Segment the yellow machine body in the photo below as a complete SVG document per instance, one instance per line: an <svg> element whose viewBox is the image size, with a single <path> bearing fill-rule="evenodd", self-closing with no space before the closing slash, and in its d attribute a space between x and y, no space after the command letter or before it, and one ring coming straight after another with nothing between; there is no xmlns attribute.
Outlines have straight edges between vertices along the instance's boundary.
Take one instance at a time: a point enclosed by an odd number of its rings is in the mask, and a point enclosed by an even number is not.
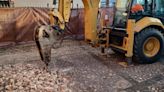
<svg viewBox="0 0 164 92"><path fill-rule="evenodd" d="M122 46L118 46L111 44L108 45L122 50L123 50L127 52L126 55L126 57L132 57L133 55L133 49L135 33L141 32L143 29L151 26L155 26L159 28L164 29L164 26L159 19L156 18L146 17L142 19L137 22L134 21L136 20L131 20L129 19L127 23L127 28L126 28L128 36L129 37L125 37L123 41L123 45ZM109 40L111 39L106 39Z"/></svg>
<svg viewBox="0 0 164 92"><path fill-rule="evenodd" d="M100 0L81 0L83 1L85 14L84 13L85 27L84 25L85 31L85 40L87 41L94 42L94 44L97 40L97 17L99 6L99 4ZM64 29L65 27L65 23L69 22L69 20L71 13L71 1L73 0L59 0L58 9L58 11L53 11L55 10L50 11L49 16L50 14L50 24L53 25L59 25L61 29ZM55 18L55 17L59 19L57 21Z"/></svg>
<svg viewBox="0 0 164 92"><path fill-rule="evenodd" d="M164 26L160 19L153 17L144 17L139 20L129 18L125 18L126 24L125 28L123 29L126 33L127 36L123 37L122 45L117 45L110 43L110 40L112 40L112 38L110 38L110 34L113 30L110 28L105 28L105 32L103 28L102 31L102 33L106 35L105 38L101 39L102 40L106 42L102 43L99 43L100 38L98 37L99 35L97 31L97 19L99 7L100 0L82 0L82 1L84 5L84 14L85 22L84 20L85 27L84 25L85 33L85 40L90 42L94 44L98 44L100 46L104 48L111 47L122 50L126 52L125 55L127 57L133 57L134 47L135 34L138 33L142 32L143 29L147 28L152 26L164 30ZM51 25L55 25L58 24L62 30L63 29L65 28L65 23L69 22L69 20L71 13L71 1L73 0L59 0L59 2L58 11L51 11L50 14L50 21ZM116 0L116 7L120 9L122 9L129 6L131 4L133 0ZM123 10L125 12L120 16L124 15L126 17L131 12L129 11ZM122 28L117 28L117 30L122 30ZM57 21L55 18L55 17L58 19ZM154 40L151 41L155 41L155 38ZM115 15L114 16L115 18Z"/></svg>
<svg viewBox="0 0 164 92"><path fill-rule="evenodd" d="M134 31L137 32L139 32L145 28L151 26L156 26L160 28L164 29L164 26L160 20L156 18L148 17L146 17L138 21L135 25Z"/></svg>
<svg viewBox="0 0 164 92"><path fill-rule="evenodd" d="M97 42L97 17L98 13L99 5L100 0L82 0L84 5L85 15L84 13L85 20L84 24L85 22L85 28L84 26L85 30L85 40L90 42L95 43Z"/></svg>
<svg viewBox="0 0 164 92"><path fill-rule="evenodd" d="M65 23L69 22L69 20L71 13L71 0L59 0L58 9L56 12L54 9L50 11L49 15L50 17L50 24L53 25L59 25L60 28L63 29L65 28Z"/></svg>
<svg viewBox="0 0 164 92"><path fill-rule="evenodd" d="M139 57L140 59L140 60L136 62L143 63L149 63L153 62L159 58L160 57L157 57L162 55L161 52L163 51L164 33L164 27L162 19L159 18L155 16L150 17L149 15L145 16L147 15L141 17L138 19L135 17L129 17L131 16L135 16L137 15L132 15L131 8L132 10L132 5L134 0L123 0L125 1L120 0L116 0L116 12L114 11L116 15L114 15L115 18L120 17L125 18L126 19L122 21L127 24L125 25L125 27L123 23L121 23L117 25L113 24L113 26L111 27L105 27L100 34L100 36L105 33L105 35L104 37L100 37L99 40L101 41L100 45L102 48L102 49L111 47L113 49L122 52L124 52L126 57L131 58L135 55L136 56L137 56L134 52L134 48L135 50L137 49L133 47L137 47L135 41L137 39L135 39L138 34L143 34L140 36L145 35L149 35L148 38L140 39L145 42L141 44L144 45L137 48L138 52L143 51L143 55ZM120 43L118 46L116 43L110 42L112 41L110 40L115 41L111 36L112 33L112 36L116 35L118 39L122 38ZM156 33L155 36L151 34L152 32ZM129 7L127 12L124 8L125 8ZM123 36L118 36L123 33L125 35ZM155 6L157 2L153 2L152 7L154 3ZM122 12L118 14L118 10ZM117 21L117 20L113 22L114 23ZM159 32L154 32L154 31L158 31ZM144 33L144 32L147 33L145 34ZM149 10L152 11L154 10ZM122 25L124 26L120 26L121 25ZM143 10L142 12L144 12ZM151 29L152 27L152 31ZM144 31L148 31L146 32ZM143 57L144 55L144 59ZM148 30L149 29L151 30ZM151 60L152 59L154 60Z"/></svg>

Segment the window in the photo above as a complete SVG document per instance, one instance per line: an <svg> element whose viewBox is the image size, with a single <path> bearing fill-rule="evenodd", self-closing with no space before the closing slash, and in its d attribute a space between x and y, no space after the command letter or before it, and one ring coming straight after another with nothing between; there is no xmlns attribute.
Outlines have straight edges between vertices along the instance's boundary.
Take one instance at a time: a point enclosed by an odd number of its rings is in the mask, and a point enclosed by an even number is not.
<svg viewBox="0 0 164 92"><path fill-rule="evenodd" d="M144 5L145 3L145 1L143 0L137 0L137 4L139 4Z"/></svg>
<svg viewBox="0 0 164 92"><path fill-rule="evenodd" d="M133 6L137 4L144 6L143 7L144 12L149 13L151 13L153 9L153 0L134 0L133 5ZM159 0L155 0L157 1Z"/></svg>
<svg viewBox="0 0 164 92"><path fill-rule="evenodd" d="M127 8L128 0L118 0L116 4L117 9L118 8L125 9Z"/></svg>
<svg viewBox="0 0 164 92"><path fill-rule="evenodd" d="M145 4L145 0L134 0L133 3L132 7L133 6L135 6L137 4L142 5L144 9Z"/></svg>
<svg viewBox="0 0 164 92"><path fill-rule="evenodd" d="M156 8L155 11L160 14L164 14L164 0L156 0L156 6L155 4Z"/></svg>
<svg viewBox="0 0 164 92"><path fill-rule="evenodd" d="M116 27L123 28L127 27L126 26L127 21L126 23L127 16L127 13L126 12L128 7L129 1L130 0L117 0L116 5L116 9L114 19L114 26Z"/></svg>
<svg viewBox="0 0 164 92"><path fill-rule="evenodd" d="M101 7L106 7L106 0L101 0Z"/></svg>
<svg viewBox="0 0 164 92"><path fill-rule="evenodd" d="M117 1L115 0L101 0L100 3L100 7L113 7L115 2Z"/></svg>

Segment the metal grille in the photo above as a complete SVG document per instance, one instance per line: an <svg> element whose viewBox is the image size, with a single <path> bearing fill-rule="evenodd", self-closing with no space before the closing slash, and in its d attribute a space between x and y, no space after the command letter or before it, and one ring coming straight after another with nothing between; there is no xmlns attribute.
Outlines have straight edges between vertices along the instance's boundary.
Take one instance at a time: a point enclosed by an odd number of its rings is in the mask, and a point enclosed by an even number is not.
<svg viewBox="0 0 164 92"><path fill-rule="evenodd" d="M0 0L0 8L13 7L14 7L14 2L10 0Z"/></svg>

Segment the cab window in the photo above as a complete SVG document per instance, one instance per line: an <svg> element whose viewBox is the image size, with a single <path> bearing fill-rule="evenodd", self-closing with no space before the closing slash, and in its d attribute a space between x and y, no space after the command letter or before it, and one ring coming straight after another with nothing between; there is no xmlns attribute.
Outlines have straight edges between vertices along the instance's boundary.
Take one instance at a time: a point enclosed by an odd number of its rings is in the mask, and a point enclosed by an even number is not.
<svg viewBox="0 0 164 92"><path fill-rule="evenodd" d="M164 0L156 0L155 8L156 6L155 10L157 14L164 14Z"/></svg>

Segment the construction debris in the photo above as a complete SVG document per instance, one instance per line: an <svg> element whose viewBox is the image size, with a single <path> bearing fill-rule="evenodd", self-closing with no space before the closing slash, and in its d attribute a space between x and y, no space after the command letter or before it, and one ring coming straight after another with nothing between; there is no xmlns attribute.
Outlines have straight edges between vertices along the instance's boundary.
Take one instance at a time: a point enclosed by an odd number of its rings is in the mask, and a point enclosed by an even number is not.
<svg viewBox="0 0 164 92"><path fill-rule="evenodd" d="M35 65L31 64L17 64L13 65L8 65L0 66L0 92L71 92L70 88L69 90L67 86L67 85L69 81L65 78L60 73L56 71L56 73L51 74L39 68Z"/></svg>

